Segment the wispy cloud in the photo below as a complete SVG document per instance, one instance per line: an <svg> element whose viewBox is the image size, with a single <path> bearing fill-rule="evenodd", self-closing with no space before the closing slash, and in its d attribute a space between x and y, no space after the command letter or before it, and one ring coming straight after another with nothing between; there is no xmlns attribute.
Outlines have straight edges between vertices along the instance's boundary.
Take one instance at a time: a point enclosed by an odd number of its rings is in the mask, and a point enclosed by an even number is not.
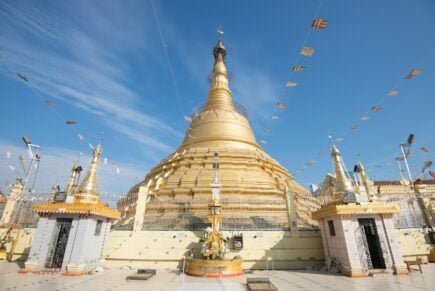
<svg viewBox="0 0 435 291"><path fill-rule="evenodd" d="M0 39L3 49L1 57L11 71L19 71L25 73L33 87L51 97L65 101L79 109L100 116L99 120L106 126L129 137L135 142L146 143L152 150L168 152L170 147L160 140L162 136L183 137L181 133L156 116L136 109L145 107L142 98L128 87L128 80L124 77L130 73L130 67L122 55L127 51L145 51L147 20L138 14L142 7L131 7L142 3L138 2L123 3L112 1L93 2L79 1L72 7L59 7L55 5L46 9L40 9L20 2L2 1L0 5L0 23L3 27ZM148 142L138 139L139 135L146 136L154 142ZM136 17L133 23L130 13L134 13Z"/></svg>
<svg viewBox="0 0 435 291"><path fill-rule="evenodd" d="M274 108L274 102L277 98L277 88L279 88L277 82L273 80L271 76L261 71L253 66L238 62L234 62L234 68L233 70L236 74L232 83L232 87L234 98L251 112L251 118L254 118L261 122L270 119Z"/></svg>

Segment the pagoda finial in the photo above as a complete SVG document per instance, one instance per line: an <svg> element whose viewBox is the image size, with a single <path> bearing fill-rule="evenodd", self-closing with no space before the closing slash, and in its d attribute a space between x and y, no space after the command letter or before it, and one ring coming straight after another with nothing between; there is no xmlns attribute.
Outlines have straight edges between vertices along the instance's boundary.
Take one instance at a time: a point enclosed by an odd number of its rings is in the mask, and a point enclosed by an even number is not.
<svg viewBox="0 0 435 291"><path fill-rule="evenodd" d="M226 50L223 44L222 39L223 31L221 26L217 29L218 35L218 42L214 48L213 53L215 60L213 71L211 77L211 86L208 95L208 101L204 110L223 109L234 110L234 105L232 99L232 94L229 88L228 72L225 64Z"/></svg>
<svg viewBox="0 0 435 291"><path fill-rule="evenodd" d="M224 33L222 26L220 25L217 30L218 36L218 41L221 41L222 39L222 37Z"/></svg>
<svg viewBox="0 0 435 291"><path fill-rule="evenodd" d="M335 144L333 144L332 147L331 151L331 155L335 169L336 180L335 187L336 197L334 198L341 200L342 198L342 194L348 192L355 192L354 188L351 181L350 180L347 176L345 171L344 168L340 152L339 151Z"/></svg>
<svg viewBox="0 0 435 291"><path fill-rule="evenodd" d="M98 165L102 150L101 145L102 144L98 144L94 150L87 173L74 196L82 202L89 203L97 203L99 200L99 196L97 188L97 175Z"/></svg>

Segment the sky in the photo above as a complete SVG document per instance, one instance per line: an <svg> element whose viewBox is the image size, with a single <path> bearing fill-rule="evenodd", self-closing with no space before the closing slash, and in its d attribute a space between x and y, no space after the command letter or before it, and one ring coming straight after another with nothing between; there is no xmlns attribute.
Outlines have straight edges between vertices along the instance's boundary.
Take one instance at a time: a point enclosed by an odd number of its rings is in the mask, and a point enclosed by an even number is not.
<svg viewBox="0 0 435 291"><path fill-rule="evenodd" d="M77 158L86 168L92 151L90 146L102 141L104 158L99 175L99 186L106 200L115 200L144 178L148 171L181 145L188 123L182 118L207 101L208 79L213 63L212 50L217 40L216 28L221 25L224 31L223 41L227 49L227 63L234 100L246 107L257 141L264 140L263 149L289 170L302 185L319 184L327 173L333 172L330 155L330 136L335 140L349 171L357 159L365 165L371 178L377 180L400 179L400 173L395 158L400 155L399 144L404 143L411 132L416 136L409 162L413 178L417 176L425 161L435 160L435 39L432 34L435 29L435 2L430 0L357 0L193 1L158 0L140 1L21 1L0 0L0 190L8 194L8 185L24 173L18 159L19 154L28 156L21 136L28 135L40 148L42 158L34 189L47 192L53 183L65 184L72 165ZM314 18L327 19L326 29L312 30L311 25ZM299 56L302 46L315 48L313 57ZM405 77L412 69L421 69L423 73L405 81ZM292 73L293 65L304 65L305 71ZM297 82L298 86L285 88L287 81ZM399 90L398 96L386 96L390 90ZM277 100L287 105L285 110L276 107ZM76 120L77 124L67 125L64 120ZM382 107L380 112L371 111L372 106ZM28 79L28 83L18 77L17 72ZM361 116L369 116L369 121L360 121ZM279 115L279 120L270 119L273 114ZM46 100L55 103L48 107Z"/></svg>

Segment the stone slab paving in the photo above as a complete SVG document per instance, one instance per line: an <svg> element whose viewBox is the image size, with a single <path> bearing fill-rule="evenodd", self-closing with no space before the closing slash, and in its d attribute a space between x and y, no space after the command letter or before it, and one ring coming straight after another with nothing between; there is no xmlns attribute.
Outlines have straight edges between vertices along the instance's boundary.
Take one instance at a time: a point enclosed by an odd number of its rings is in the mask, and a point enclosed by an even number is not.
<svg viewBox="0 0 435 291"><path fill-rule="evenodd" d="M109 269L102 273L77 277L71 277L59 275L49 275L17 274L19 268L17 264L0 261L0 290L28 290L55 291L74 290L95 291L102 290L106 291L119 290L123 291L136 290L156 291L163 290L193 291L236 290L246 290L246 277L268 277L273 284L280 290L296 290L300 291L323 290L331 291L336 290L344 291L357 290L379 290L383 291L390 290L435 290L435 264L429 264L423 265L423 275L415 271L408 275L399 276L389 275L372 278L357 278L353 279L328 273L311 271L254 271L243 276L228 278L202 278L179 275L177 270L158 270L157 275L147 281L125 281L126 277L136 271L134 270Z"/></svg>

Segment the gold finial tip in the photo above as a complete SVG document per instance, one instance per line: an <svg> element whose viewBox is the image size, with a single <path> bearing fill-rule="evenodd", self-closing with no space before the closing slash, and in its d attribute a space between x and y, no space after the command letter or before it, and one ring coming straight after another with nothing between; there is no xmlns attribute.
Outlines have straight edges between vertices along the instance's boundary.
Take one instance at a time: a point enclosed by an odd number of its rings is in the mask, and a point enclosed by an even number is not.
<svg viewBox="0 0 435 291"><path fill-rule="evenodd" d="M331 155L335 155L340 154L339 150L338 149L334 143L332 146L331 153Z"/></svg>
<svg viewBox="0 0 435 291"><path fill-rule="evenodd" d="M216 59L218 59L217 58L219 54L222 55L223 58L225 58L226 54L226 50L222 42L222 37L224 33L222 27L223 26L219 26L217 30L218 34L218 42L215 47L213 51L213 53Z"/></svg>

